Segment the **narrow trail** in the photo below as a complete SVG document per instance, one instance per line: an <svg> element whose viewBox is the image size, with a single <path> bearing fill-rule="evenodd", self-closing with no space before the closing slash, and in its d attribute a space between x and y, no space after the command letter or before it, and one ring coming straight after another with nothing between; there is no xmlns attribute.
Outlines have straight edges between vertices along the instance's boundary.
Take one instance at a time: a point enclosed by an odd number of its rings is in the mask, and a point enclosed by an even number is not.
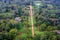
<svg viewBox="0 0 60 40"><path fill-rule="evenodd" d="M32 37L34 37L34 28L33 17L32 5L28 6L30 7L29 13L31 22L32 30Z"/></svg>

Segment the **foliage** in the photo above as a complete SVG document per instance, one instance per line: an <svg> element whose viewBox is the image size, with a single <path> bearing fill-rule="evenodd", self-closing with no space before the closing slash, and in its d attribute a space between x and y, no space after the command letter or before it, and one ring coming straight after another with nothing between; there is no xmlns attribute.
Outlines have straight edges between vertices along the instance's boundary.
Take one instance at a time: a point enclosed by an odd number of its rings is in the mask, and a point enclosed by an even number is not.
<svg viewBox="0 0 60 40"><path fill-rule="evenodd" d="M58 4L55 5L55 2L54 4L55 0L54 2L50 3L45 4L47 3L43 2L47 0L44 0L41 2L42 6L39 6L39 8L34 4L36 0L32 1L33 0L29 0L25 2L20 2L25 0L20 0L18 3L18 0L15 0L13 3L13 0L11 1L12 0L7 0L7 3L6 0L4 2L0 2L0 40L60 40L60 34L56 33L55 29L56 30L58 30L59 32L60 28L60 8ZM32 8L33 6L32 12L33 10L33 17L34 21L33 19L34 27L34 34L35 32L34 36L35 35L32 39L32 29L31 24L30 13L29 15L30 8L29 7L31 1L33 3ZM23 20L19 21L16 21L15 18L17 17L19 17Z"/></svg>

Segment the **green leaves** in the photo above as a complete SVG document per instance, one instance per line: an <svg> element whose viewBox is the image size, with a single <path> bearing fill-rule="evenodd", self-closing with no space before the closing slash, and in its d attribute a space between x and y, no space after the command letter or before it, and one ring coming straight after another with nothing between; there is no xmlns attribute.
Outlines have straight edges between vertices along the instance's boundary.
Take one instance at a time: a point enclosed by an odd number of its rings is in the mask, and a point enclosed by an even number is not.
<svg viewBox="0 0 60 40"><path fill-rule="evenodd" d="M43 24L40 25L40 31L45 31L47 27L47 25L43 23Z"/></svg>

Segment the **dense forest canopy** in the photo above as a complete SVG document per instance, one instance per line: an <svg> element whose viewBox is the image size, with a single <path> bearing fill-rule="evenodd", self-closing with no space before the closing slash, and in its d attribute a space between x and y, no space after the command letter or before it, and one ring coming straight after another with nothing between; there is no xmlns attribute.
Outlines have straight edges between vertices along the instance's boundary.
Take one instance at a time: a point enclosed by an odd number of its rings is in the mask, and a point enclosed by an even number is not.
<svg viewBox="0 0 60 40"><path fill-rule="evenodd" d="M0 0L0 40L60 40L60 0ZM32 25L33 27L34 25L34 30L33 31L35 32L32 32ZM34 33L34 37L32 37L32 33ZM32 24L31 22L33 22L33 25Z"/></svg>

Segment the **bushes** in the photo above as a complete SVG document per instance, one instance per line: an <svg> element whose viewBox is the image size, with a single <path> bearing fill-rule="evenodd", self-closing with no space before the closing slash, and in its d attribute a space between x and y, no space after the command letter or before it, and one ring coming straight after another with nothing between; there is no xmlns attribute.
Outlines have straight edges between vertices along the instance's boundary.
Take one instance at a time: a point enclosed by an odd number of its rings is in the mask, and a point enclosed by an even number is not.
<svg viewBox="0 0 60 40"><path fill-rule="evenodd" d="M0 39L3 40L13 40L17 34L18 32L18 28L17 27L19 26L15 26L15 24L18 25L14 20L8 21L10 20L1 20L0 23L0 36L1 38Z"/></svg>
<svg viewBox="0 0 60 40"><path fill-rule="evenodd" d="M31 36L28 34L23 33L23 34L16 36L15 40L32 40Z"/></svg>
<svg viewBox="0 0 60 40"><path fill-rule="evenodd" d="M57 40L60 40L60 35L57 35Z"/></svg>
<svg viewBox="0 0 60 40"><path fill-rule="evenodd" d="M57 40L57 35L55 33L46 31L44 32L38 32L35 37L34 40Z"/></svg>
<svg viewBox="0 0 60 40"><path fill-rule="evenodd" d="M9 34L8 38L7 36L8 40L12 39L11 40L57 40L57 36L59 40L59 37L60 39L59 35L55 35L55 33L49 32L37 32L36 34L35 32L35 37L32 39L31 35L24 33L23 33L20 35L13 36L13 34ZM14 38L15 39L13 39L13 38Z"/></svg>
<svg viewBox="0 0 60 40"><path fill-rule="evenodd" d="M44 23L40 25L39 30L42 31L50 31L57 30L57 27L56 26L52 26L48 25L45 23Z"/></svg>
<svg viewBox="0 0 60 40"><path fill-rule="evenodd" d="M40 31L45 31L47 27L48 26L44 23L40 25Z"/></svg>
<svg viewBox="0 0 60 40"><path fill-rule="evenodd" d="M57 30L57 27L49 26L48 26L46 30L46 31L50 31Z"/></svg>
<svg viewBox="0 0 60 40"><path fill-rule="evenodd" d="M0 31L2 30L1 28L3 28L3 31L0 33L0 37L2 37L0 39L2 40L3 37L5 38L3 40L60 40L60 35L55 34L54 32L49 32L51 31L55 29L56 29L56 28L52 26L48 26L45 24L44 23L40 25L40 31L38 31L37 27L34 27L35 33L35 37L33 39L32 36L31 29L32 31L31 27L26 27L28 28L24 27L24 24L20 22L21 23L17 23L13 20L8 21L10 20L7 21L6 19L4 22L4 20L0 22ZM7 31L8 30L10 31ZM3 34L2 35L2 33L3 33ZM19 33L21 34L18 34Z"/></svg>

